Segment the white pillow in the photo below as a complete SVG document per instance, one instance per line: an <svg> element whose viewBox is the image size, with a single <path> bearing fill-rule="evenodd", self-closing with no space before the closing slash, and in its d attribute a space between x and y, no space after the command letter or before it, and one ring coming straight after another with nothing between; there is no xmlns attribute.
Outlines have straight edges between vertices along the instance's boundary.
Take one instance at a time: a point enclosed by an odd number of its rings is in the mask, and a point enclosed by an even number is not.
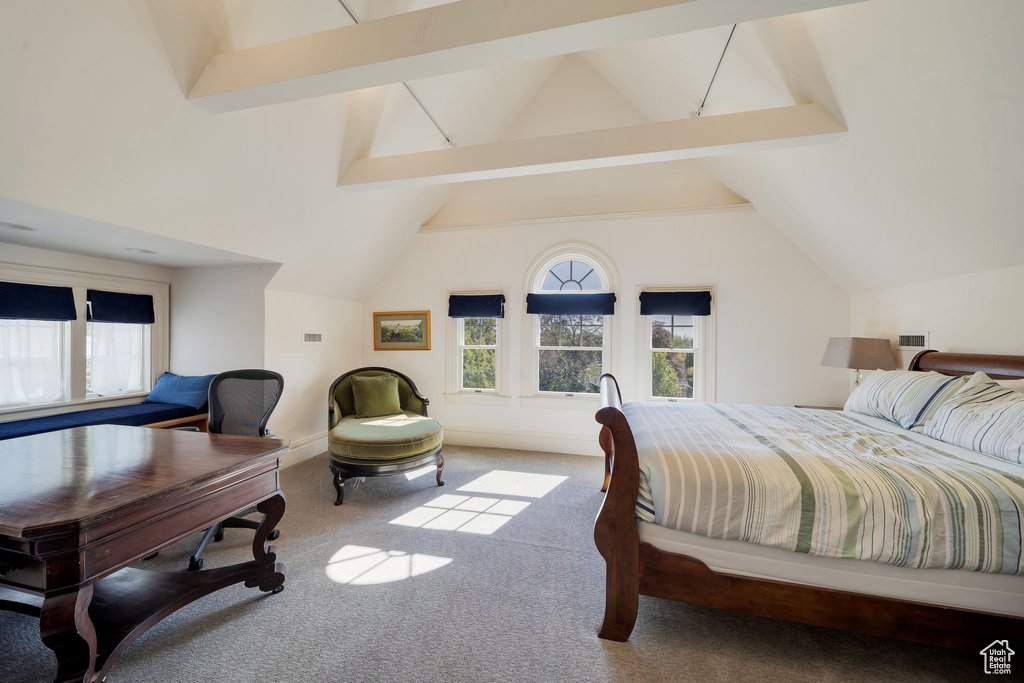
<svg viewBox="0 0 1024 683"><path fill-rule="evenodd" d="M981 372L977 372L961 389L955 396L944 404L925 425L924 434L942 441L1014 462L1024 464L1024 394L1002 386Z"/></svg>
<svg viewBox="0 0 1024 683"><path fill-rule="evenodd" d="M920 431L928 420L943 403L954 395L967 381L968 377L950 377L934 372L902 371L888 371L876 370L853 392L844 406L844 410L881 418L898 424L905 429Z"/></svg>
<svg viewBox="0 0 1024 683"><path fill-rule="evenodd" d="M1013 380L995 380L997 384L1004 388L1008 388L1014 391L1020 392L1024 392L1024 379L1015 379Z"/></svg>

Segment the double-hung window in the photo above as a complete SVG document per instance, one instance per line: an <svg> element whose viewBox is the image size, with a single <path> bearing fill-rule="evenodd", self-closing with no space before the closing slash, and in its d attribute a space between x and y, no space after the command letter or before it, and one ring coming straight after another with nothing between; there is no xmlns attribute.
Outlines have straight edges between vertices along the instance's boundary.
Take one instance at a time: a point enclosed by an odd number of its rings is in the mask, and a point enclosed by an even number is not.
<svg viewBox="0 0 1024 683"><path fill-rule="evenodd" d="M72 288L0 281L0 408L37 405L63 401L68 390L67 373L67 347L69 323L77 317Z"/></svg>
<svg viewBox="0 0 1024 683"><path fill-rule="evenodd" d="M90 289L87 293L88 319L86 330L86 395L91 396L111 396L139 392L149 390L150 360L150 326L156 321L152 296Z"/></svg>
<svg viewBox="0 0 1024 683"><path fill-rule="evenodd" d="M690 289L675 288L670 290L641 291L640 296L640 321L638 328L642 336L641 347L644 351L641 361L645 369L640 375L645 379L647 400L671 400L689 399L701 401L713 400L713 331L711 315L711 292L708 288Z"/></svg>
<svg viewBox="0 0 1024 683"><path fill-rule="evenodd" d="M547 253L533 270L527 300L527 313L532 320L533 341L531 358L532 376L529 380L535 394L569 396L599 393L599 377L608 368L610 353L610 319L614 311L615 295L611 290L610 266L602 256L588 249L585 254L579 247Z"/></svg>
<svg viewBox="0 0 1024 683"><path fill-rule="evenodd" d="M496 390L497 377L497 327L500 319L492 317L475 317L458 319L460 331L458 335L460 390L479 392Z"/></svg>
<svg viewBox="0 0 1024 683"><path fill-rule="evenodd" d="M97 401L116 400L129 401L146 393L167 366L167 337L168 285L161 283L22 266L0 264L0 413L17 415L13 419L65 411L74 406Z"/></svg>
<svg viewBox="0 0 1024 683"><path fill-rule="evenodd" d="M450 361L449 384L449 394L502 394L504 379L502 350L504 307L506 299L504 293L474 293L470 294L451 294L449 300L449 331L454 337L454 358Z"/></svg>

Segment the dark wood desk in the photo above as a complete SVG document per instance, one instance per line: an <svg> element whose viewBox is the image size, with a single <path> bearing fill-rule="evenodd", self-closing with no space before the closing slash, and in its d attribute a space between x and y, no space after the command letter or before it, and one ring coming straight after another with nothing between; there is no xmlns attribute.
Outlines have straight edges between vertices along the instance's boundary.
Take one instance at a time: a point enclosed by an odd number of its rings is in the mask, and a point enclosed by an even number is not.
<svg viewBox="0 0 1024 683"><path fill-rule="evenodd" d="M57 681L102 681L118 656L148 629L179 608L207 594L236 583L277 593L284 585L284 568L266 539L284 515L285 501L279 486L280 458L288 451L288 444L279 440L105 425L70 429L0 442L0 608L40 617L41 640L58 656ZM132 563L255 504L265 517L253 540L253 561L199 572L161 573L130 568Z"/></svg>

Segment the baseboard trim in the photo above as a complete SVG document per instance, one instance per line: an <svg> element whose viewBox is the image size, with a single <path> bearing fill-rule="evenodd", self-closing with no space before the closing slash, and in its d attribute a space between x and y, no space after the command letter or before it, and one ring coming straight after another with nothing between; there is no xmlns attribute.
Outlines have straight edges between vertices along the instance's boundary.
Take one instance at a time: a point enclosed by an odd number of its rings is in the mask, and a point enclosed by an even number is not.
<svg viewBox="0 0 1024 683"><path fill-rule="evenodd" d="M307 460L328 450L327 431L319 433L291 441L291 447L289 451L282 459L281 467L286 468Z"/></svg>
<svg viewBox="0 0 1024 683"><path fill-rule="evenodd" d="M518 430L498 430L480 427L444 425L444 442L451 445L489 447L595 456L603 455L598 443L597 431L592 435L580 435Z"/></svg>

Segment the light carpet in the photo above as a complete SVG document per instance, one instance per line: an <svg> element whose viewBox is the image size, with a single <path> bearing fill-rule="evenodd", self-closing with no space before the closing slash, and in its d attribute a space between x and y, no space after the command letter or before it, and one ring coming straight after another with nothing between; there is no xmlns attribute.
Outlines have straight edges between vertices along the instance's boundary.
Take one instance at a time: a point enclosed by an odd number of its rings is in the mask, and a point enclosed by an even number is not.
<svg viewBox="0 0 1024 683"><path fill-rule="evenodd" d="M641 597L639 619L629 643L608 642L595 636L603 613L604 567L592 540L592 524L601 502L602 461L598 458L482 448L446 447L445 487L435 487L432 471L411 480L403 475L366 480L347 492L345 505L336 508L325 454L282 472L287 508L276 544L287 577L283 593L271 596L237 585L206 597L170 616L132 645L110 671L110 682L447 681L961 681L983 676L980 656ZM56 659L39 641L37 619L0 612L1 681L52 681ZM226 540L207 549L207 568L250 559L251 531L228 530ZM199 537L172 546L142 566L165 570L183 570ZM503 475L494 472L526 473L543 477Z"/></svg>

